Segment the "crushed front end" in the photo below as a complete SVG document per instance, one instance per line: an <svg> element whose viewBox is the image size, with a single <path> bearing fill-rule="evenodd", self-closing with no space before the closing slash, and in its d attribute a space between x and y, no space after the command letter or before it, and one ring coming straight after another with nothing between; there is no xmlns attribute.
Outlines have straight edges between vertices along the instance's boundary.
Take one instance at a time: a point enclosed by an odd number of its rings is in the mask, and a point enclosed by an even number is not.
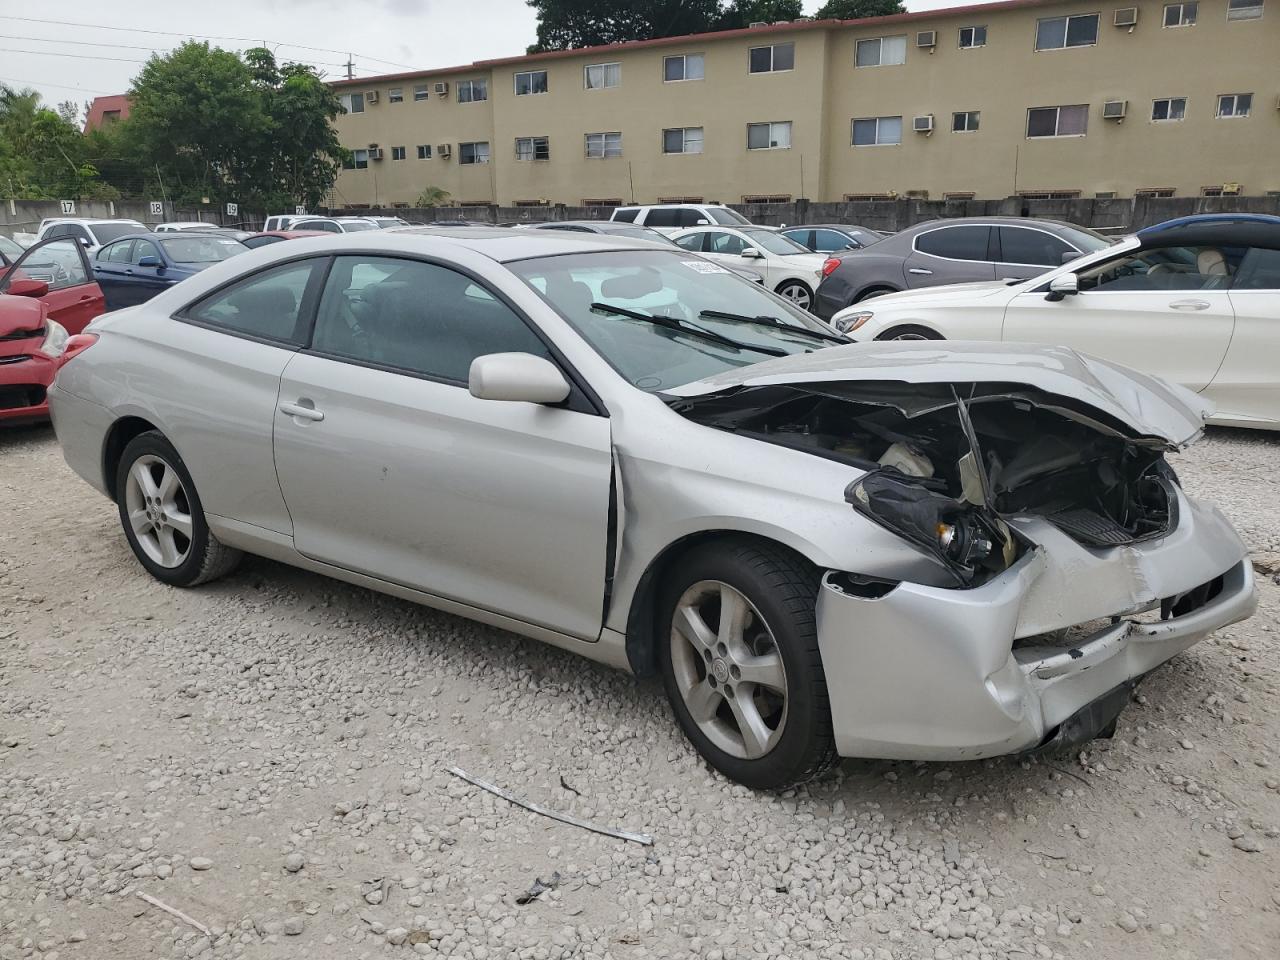
<svg viewBox="0 0 1280 960"><path fill-rule="evenodd" d="M1164 455L1176 442L1135 429L1134 425L1077 399L1014 383L978 382L897 383L880 380L762 385L684 401L676 409L699 422L842 462L858 470L843 493L852 510L901 536L932 559L936 575L929 583L881 579L875 570L827 571L818 594L818 630L839 752L846 756L916 759L973 759L1073 742L1107 731L1138 679L1219 627L1248 617L1255 607L1254 583L1245 547L1221 513L1184 495Z"/></svg>

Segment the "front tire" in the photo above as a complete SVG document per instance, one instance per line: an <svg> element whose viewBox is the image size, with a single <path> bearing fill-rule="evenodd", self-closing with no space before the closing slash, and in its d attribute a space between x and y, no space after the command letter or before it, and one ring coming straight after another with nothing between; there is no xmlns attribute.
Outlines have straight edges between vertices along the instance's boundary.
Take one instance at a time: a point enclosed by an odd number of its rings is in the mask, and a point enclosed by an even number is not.
<svg viewBox="0 0 1280 960"><path fill-rule="evenodd" d="M134 555L153 577L172 586L190 587L219 578L230 572L240 561L242 552L221 543L209 530L198 494L184 462L170 442L159 431L146 431L130 441L123 452L117 470L115 487L121 524Z"/></svg>
<svg viewBox="0 0 1280 960"><path fill-rule="evenodd" d="M784 281L776 288L775 292L793 302L796 306L806 310L811 310L813 302L813 290L802 282L795 280Z"/></svg>
<svg viewBox="0 0 1280 960"><path fill-rule="evenodd" d="M745 539L717 542L693 549L667 578L660 596L659 660L666 691L680 727L702 756L726 777L755 789L778 790L819 776L837 761L826 681L818 646L815 621L818 574L807 562L782 548Z"/></svg>
<svg viewBox="0 0 1280 960"><path fill-rule="evenodd" d="M875 339L884 341L895 340L936 341L944 339L940 334L926 327L915 325L903 325L889 329Z"/></svg>

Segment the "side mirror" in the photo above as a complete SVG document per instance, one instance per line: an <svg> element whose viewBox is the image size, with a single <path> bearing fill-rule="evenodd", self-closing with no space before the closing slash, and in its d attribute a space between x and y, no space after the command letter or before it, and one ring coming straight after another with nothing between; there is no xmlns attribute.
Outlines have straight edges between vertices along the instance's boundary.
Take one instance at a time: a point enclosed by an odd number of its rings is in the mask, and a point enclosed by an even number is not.
<svg viewBox="0 0 1280 960"><path fill-rule="evenodd" d="M563 401L569 396L570 386L558 368L548 360L526 353L513 352L490 354L473 359L469 373L469 392L477 399L526 402L538 404L555 404Z"/></svg>
<svg viewBox="0 0 1280 960"><path fill-rule="evenodd" d="M1073 273L1065 273L1054 278L1049 285L1049 291L1046 295L1046 299L1053 302L1062 301L1066 296L1077 295L1079 291L1077 275Z"/></svg>
<svg viewBox="0 0 1280 960"><path fill-rule="evenodd" d="M27 278L13 280L4 292L10 295L37 298L44 297L49 291L49 284L44 281Z"/></svg>
<svg viewBox="0 0 1280 960"><path fill-rule="evenodd" d="M754 247L745 247L739 256L750 259L761 259L763 255L760 250Z"/></svg>
<svg viewBox="0 0 1280 960"><path fill-rule="evenodd" d="M80 244L87 249L92 247L92 242L88 238L82 237L79 240Z"/></svg>
<svg viewBox="0 0 1280 960"><path fill-rule="evenodd" d="M154 255L147 255L140 258L137 263L137 266L142 267L153 267L158 268L162 266L160 259Z"/></svg>

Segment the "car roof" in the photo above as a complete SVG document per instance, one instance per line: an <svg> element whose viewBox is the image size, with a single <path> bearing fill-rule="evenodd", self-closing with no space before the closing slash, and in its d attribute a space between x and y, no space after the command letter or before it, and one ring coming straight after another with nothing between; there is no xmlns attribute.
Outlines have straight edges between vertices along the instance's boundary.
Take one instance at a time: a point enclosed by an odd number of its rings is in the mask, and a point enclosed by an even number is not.
<svg viewBox="0 0 1280 960"><path fill-rule="evenodd" d="M798 229L828 229L848 233L854 231L866 233L877 233L874 229L855 224L827 223L808 223L791 225L779 229L783 231Z"/></svg>
<svg viewBox="0 0 1280 960"><path fill-rule="evenodd" d="M922 229L943 226L973 225L982 226L997 226L1004 225L1015 226L1054 227L1078 230L1087 229L1075 224L1050 218L992 216L982 217L940 218L915 224L900 231L898 235L913 233Z"/></svg>
<svg viewBox="0 0 1280 960"><path fill-rule="evenodd" d="M331 235L326 231L298 230L283 229L279 230L262 231L252 234L250 238L254 236L270 236L281 237L285 239L293 239L305 237Z"/></svg>
<svg viewBox="0 0 1280 960"><path fill-rule="evenodd" d="M1173 219L1141 229L1135 234L1144 248L1173 242L1189 245L1222 246L1249 246L1280 250L1280 217L1256 214L1238 214L1224 213L1195 215Z"/></svg>
<svg viewBox="0 0 1280 960"><path fill-rule="evenodd" d="M462 246L500 263L504 263L537 257L599 252L611 250L660 250L652 241L573 231L515 230L497 227L459 227L437 228L423 226L344 234L328 234L325 241L305 239L297 242L321 245L335 249L372 250L411 253L445 252L450 245Z"/></svg>
<svg viewBox="0 0 1280 960"><path fill-rule="evenodd" d="M64 223L71 223L85 225L93 225L123 223L132 224L136 223L141 225L141 221L130 218L90 218L68 217L45 218L43 223L49 225Z"/></svg>

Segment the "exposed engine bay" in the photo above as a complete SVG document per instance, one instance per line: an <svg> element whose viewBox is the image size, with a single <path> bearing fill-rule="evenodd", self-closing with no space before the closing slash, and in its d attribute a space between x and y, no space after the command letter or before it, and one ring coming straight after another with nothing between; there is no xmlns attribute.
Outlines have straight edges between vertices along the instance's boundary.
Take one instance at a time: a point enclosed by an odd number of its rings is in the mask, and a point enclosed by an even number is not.
<svg viewBox="0 0 1280 960"><path fill-rule="evenodd" d="M676 411L696 422L841 462L866 472L849 484L844 496L853 508L932 554L953 576L958 586L973 587L1010 566L1026 546L1007 520L1030 515L1046 519L1083 546L1107 548L1161 536L1176 523L1175 476L1163 457L1170 445L1161 438L1141 435L1081 402L1017 384L866 382L843 381L742 387L694 398L668 400Z"/></svg>

